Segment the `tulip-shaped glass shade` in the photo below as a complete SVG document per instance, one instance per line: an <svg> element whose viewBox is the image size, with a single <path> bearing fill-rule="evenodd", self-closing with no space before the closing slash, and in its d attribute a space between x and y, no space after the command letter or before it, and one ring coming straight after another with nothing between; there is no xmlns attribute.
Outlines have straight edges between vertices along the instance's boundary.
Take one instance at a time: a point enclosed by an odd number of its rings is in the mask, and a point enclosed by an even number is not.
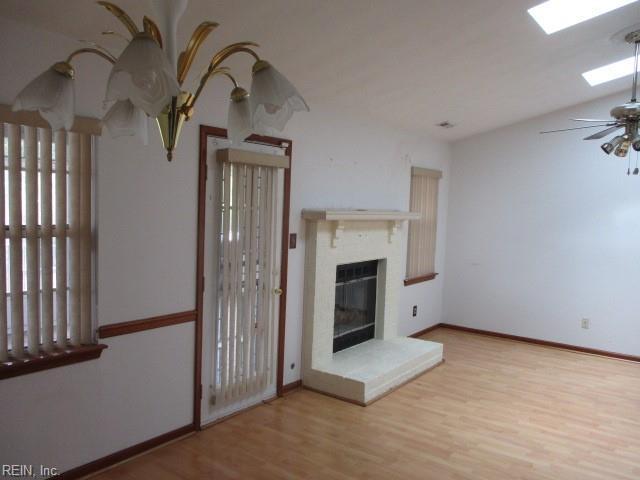
<svg viewBox="0 0 640 480"><path fill-rule="evenodd" d="M157 117L165 106L170 102L172 98L180 93L180 87L176 78L176 67L170 65L160 46L149 36L145 34L140 34L133 38L115 63L109 76L105 101L130 100L136 107L140 108L151 117Z"/></svg>
<svg viewBox="0 0 640 480"><path fill-rule="evenodd" d="M115 138L123 136L129 136L138 135L146 146L148 143L148 124L146 114L129 100L121 100L114 103L103 118L102 123L107 129L111 137Z"/></svg>
<svg viewBox="0 0 640 480"><path fill-rule="evenodd" d="M39 111L40 115L50 124L52 130L55 131L63 128L67 130L71 130L74 119L74 110L75 98L73 77L74 73L71 65L65 62L60 62L55 64L33 80L19 93L13 104L13 111L25 110L30 111Z"/></svg>
<svg viewBox="0 0 640 480"><path fill-rule="evenodd" d="M228 137L233 145L238 145L248 137L252 132L251 110L250 106L249 95L247 91L240 87L237 87L232 90L229 106L227 126L228 130Z"/></svg>
<svg viewBox="0 0 640 480"><path fill-rule="evenodd" d="M253 125L255 131L264 132L270 129L282 130L295 111L309 111L309 107L297 90L285 77L266 61L260 60L253 65L253 76L250 99Z"/></svg>

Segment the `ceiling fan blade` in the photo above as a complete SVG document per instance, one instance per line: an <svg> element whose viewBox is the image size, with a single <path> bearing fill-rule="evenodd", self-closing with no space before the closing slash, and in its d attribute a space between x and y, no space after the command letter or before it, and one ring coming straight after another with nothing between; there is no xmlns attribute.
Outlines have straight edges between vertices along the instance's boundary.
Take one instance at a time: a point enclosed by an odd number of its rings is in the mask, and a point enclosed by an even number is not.
<svg viewBox="0 0 640 480"><path fill-rule="evenodd" d="M584 140L590 140L599 139L604 137L624 127L624 125L616 125L609 128L596 133L590 136L584 138Z"/></svg>
<svg viewBox="0 0 640 480"><path fill-rule="evenodd" d="M585 122L611 122L611 119L596 119L576 118L571 118L570 120L574 121Z"/></svg>
<svg viewBox="0 0 640 480"><path fill-rule="evenodd" d="M558 132L562 132L576 130L586 129L590 128L605 127L617 126L618 127L620 125L613 123L607 123L609 124L593 125L592 125L580 127L569 128L556 130L544 131L540 132L540 134L554 133Z"/></svg>

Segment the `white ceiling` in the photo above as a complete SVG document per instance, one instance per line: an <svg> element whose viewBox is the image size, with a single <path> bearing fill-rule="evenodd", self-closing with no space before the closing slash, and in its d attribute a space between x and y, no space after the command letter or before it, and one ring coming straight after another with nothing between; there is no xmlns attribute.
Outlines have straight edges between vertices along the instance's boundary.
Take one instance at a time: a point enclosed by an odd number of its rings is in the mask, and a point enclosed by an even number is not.
<svg viewBox="0 0 640 480"><path fill-rule="evenodd" d="M221 24L202 49L207 53L235 41L252 39L262 45L260 52L294 82L313 108L314 104L335 104L412 133L426 134L447 140L454 140L625 89L631 80L623 79L591 88L580 75L584 71L630 56L631 47L609 41L612 34L640 21L640 1L552 35L547 36L526 12L540 0L192 0L180 24L180 35L184 43L195 26L203 20L215 20ZM1 0L0 16L81 39L97 40L101 30L121 28L119 22L95 3L87 0ZM137 21L151 12L144 0L114 0ZM447 131L434 125L447 119L458 126ZM234 59L230 66L249 68L249 59ZM192 72L199 72L208 60L202 53ZM116 38L102 41L112 47L123 45Z"/></svg>

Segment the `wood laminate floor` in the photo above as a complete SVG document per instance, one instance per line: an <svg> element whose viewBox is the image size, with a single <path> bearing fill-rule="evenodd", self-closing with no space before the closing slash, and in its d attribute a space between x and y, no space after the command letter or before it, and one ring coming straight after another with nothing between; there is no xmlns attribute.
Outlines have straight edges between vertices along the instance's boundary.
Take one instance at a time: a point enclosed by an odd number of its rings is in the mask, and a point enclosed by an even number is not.
<svg viewBox="0 0 640 480"><path fill-rule="evenodd" d="M304 390L300 390L107 471L93 478L101 480L248 479L316 479L320 480L373 479L470 479L477 480L554 479L592 480L640 479L640 364L632 363L440 328L423 337L445 343L445 363L366 408Z"/></svg>

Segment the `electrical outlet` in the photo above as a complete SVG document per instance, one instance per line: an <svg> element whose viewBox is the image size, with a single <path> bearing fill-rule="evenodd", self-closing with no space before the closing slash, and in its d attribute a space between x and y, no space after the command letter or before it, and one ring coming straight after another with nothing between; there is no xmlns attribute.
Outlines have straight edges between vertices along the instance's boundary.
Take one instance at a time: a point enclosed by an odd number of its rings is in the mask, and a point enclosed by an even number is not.
<svg viewBox="0 0 640 480"><path fill-rule="evenodd" d="M414 305L412 311L412 316L415 317L417 316L417 305Z"/></svg>
<svg viewBox="0 0 640 480"><path fill-rule="evenodd" d="M589 329L590 327L590 320L587 318L583 318L581 321L581 325L582 329Z"/></svg>

